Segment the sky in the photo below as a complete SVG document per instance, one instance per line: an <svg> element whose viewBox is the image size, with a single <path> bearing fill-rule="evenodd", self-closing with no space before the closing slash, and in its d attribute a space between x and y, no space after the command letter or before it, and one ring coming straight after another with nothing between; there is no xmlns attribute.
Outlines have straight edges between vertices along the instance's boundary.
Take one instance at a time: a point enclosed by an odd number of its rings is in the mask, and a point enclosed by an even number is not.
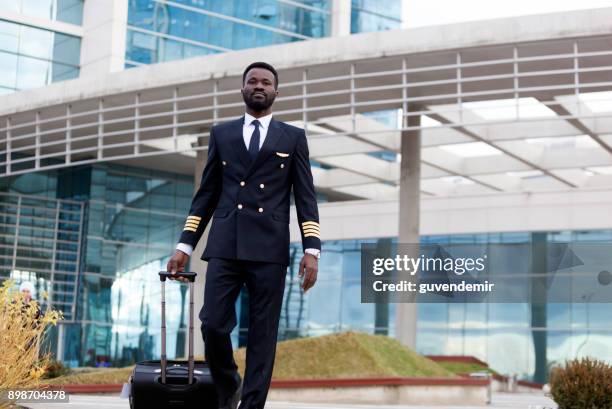
<svg viewBox="0 0 612 409"><path fill-rule="evenodd" d="M423 26L447 24L469 21L508 17L532 14L540 14L573 10L612 7L612 0L404 0L404 8L403 12L404 28L410 28Z"/></svg>

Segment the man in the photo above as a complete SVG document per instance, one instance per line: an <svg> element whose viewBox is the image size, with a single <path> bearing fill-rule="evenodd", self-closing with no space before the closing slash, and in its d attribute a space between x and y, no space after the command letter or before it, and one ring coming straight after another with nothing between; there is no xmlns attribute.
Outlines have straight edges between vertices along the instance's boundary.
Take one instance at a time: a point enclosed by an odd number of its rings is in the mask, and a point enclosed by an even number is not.
<svg viewBox="0 0 612 409"><path fill-rule="evenodd" d="M271 107L278 93L278 74L272 66L263 62L254 62L245 69L241 91L246 107L246 114L239 119L211 127L209 140L208 157L199 188L194 197L176 252L167 264L167 272L184 271L188 258L212 217L212 224L203 257L208 263L203 307L200 313L207 360L218 392L220 408L235 409L240 399L240 409L263 409L270 384L275 355L279 319L289 258L289 221L290 193L293 188L304 253L300 263L299 274L305 292L316 282L320 252L320 233L317 204L310 166L307 142L304 130L273 119ZM246 284L249 294L249 322L245 376L243 385L234 362L230 333L236 325L235 303L241 289Z"/></svg>

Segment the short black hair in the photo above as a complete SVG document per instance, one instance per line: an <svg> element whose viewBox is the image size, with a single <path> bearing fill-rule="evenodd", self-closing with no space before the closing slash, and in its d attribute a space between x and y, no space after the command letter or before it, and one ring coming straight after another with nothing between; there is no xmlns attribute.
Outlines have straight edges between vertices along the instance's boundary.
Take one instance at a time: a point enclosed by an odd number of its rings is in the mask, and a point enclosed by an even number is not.
<svg viewBox="0 0 612 409"><path fill-rule="evenodd" d="M265 62L254 62L247 66L243 73L242 81L243 85L246 78L247 73L252 69L255 68L262 68L267 70L273 73L275 81L275 88L278 88L278 74L274 67L271 65Z"/></svg>

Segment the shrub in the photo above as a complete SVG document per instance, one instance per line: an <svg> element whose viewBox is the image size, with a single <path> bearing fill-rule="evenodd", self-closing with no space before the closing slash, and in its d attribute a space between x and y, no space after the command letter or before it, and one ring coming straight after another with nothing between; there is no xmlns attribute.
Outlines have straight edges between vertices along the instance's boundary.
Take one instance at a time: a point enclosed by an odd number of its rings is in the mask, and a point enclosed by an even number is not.
<svg viewBox="0 0 612 409"><path fill-rule="evenodd" d="M71 372L70 368L66 366L60 361L54 360L56 359L51 359L48 363L45 373L42 378L49 379L56 378L62 376L67 375Z"/></svg>
<svg viewBox="0 0 612 409"><path fill-rule="evenodd" d="M0 355L0 391L11 389L29 389L39 387L41 378L48 368L51 357L48 352L41 352L41 342L46 329L51 325L56 325L61 318L61 313L50 309L41 314L37 301L26 303L20 293L11 291L13 283L7 279L0 287L0 344L2 348ZM0 408L10 407L8 402L0 402Z"/></svg>
<svg viewBox="0 0 612 409"><path fill-rule="evenodd" d="M555 402L559 405L559 409L612 409L612 367L604 362L593 359L584 358L565 362L565 367L557 367L552 370L550 379L551 393Z"/></svg>

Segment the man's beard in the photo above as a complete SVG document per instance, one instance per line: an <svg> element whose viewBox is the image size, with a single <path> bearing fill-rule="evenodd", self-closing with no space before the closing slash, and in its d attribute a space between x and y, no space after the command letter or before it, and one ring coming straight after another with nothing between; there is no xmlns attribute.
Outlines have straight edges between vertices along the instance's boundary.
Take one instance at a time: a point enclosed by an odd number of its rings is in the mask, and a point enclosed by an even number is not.
<svg viewBox="0 0 612 409"><path fill-rule="evenodd" d="M253 98L254 94L246 95L242 92L243 99L246 105L251 109L257 112L264 111L271 107L275 99L275 95L262 94L266 97L261 99L257 99Z"/></svg>

